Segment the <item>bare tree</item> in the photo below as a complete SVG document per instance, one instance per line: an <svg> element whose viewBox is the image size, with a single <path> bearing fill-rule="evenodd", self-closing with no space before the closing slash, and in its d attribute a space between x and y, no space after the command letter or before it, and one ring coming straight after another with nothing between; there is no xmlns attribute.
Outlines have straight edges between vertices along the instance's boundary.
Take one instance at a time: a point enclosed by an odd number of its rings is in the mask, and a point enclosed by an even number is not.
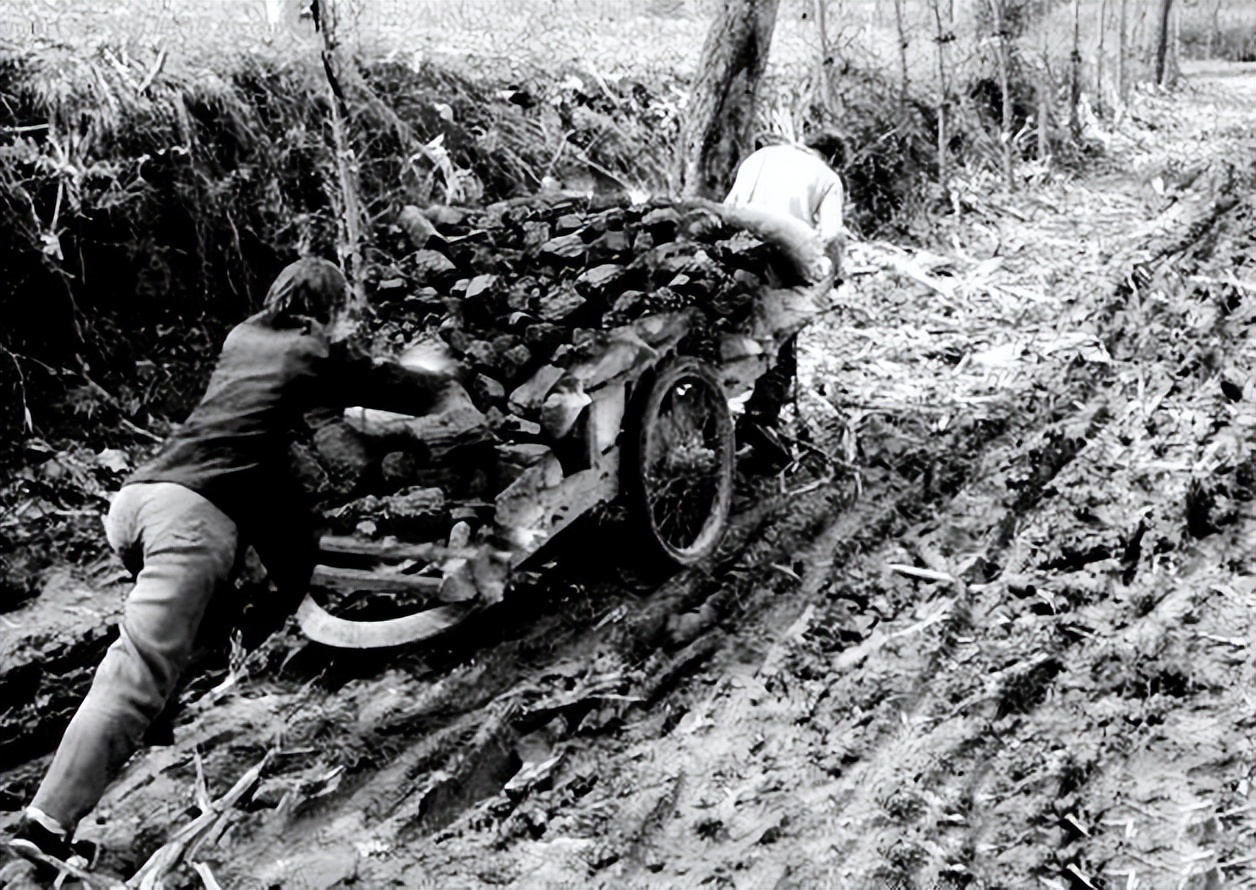
<svg viewBox="0 0 1256 890"><path fill-rule="evenodd" d="M1075 141L1080 138L1081 122L1080 124L1079 108L1081 96L1081 76L1082 56L1080 46L1080 0L1073 0L1073 25L1072 48L1070 55L1069 103L1070 107L1069 116L1070 130L1072 137Z"/></svg>
<svg viewBox="0 0 1256 890"><path fill-rule="evenodd" d="M1123 109L1128 99L1128 0L1120 0L1118 34L1116 89L1119 104Z"/></svg>
<svg viewBox="0 0 1256 890"><path fill-rule="evenodd" d="M351 287L350 318L356 317L366 303L361 279L362 263L362 238L364 215L359 193L356 159L347 129L349 116L345 90L345 82L356 79L357 72L352 60L347 57L340 43L339 22L337 0L313 0L312 8L315 24L322 37L321 58L331 94L331 126L339 186L337 214L337 253Z"/></svg>
<svg viewBox="0 0 1256 890"><path fill-rule="evenodd" d="M949 177L948 144L949 140L948 129L949 88L946 46L955 39L952 31L953 7L948 1L945 24L943 20L942 0L930 0L936 28L935 35L940 95L937 112L937 151L939 174L939 181L945 184Z"/></svg>
<svg viewBox="0 0 1256 890"><path fill-rule="evenodd" d="M909 37L904 21L903 0L894 0L894 5L899 47L899 55L901 71L901 85L900 104L905 105L909 94L908 50L909 46Z"/></svg>
<svg viewBox="0 0 1256 890"><path fill-rule="evenodd" d="M736 167L750 140L759 83L766 68L779 0L722 0L703 47L686 115L682 124L679 176L681 194L688 196L721 197L731 183Z"/></svg>
<svg viewBox="0 0 1256 890"><path fill-rule="evenodd" d="M1169 72L1169 79L1174 81L1180 73L1181 47L1181 17L1182 3L1173 8L1172 17L1172 27L1173 35L1170 55L1167 65Z"/></svg>
<svg viewBox="0 0 1256 890"><path fill-rule="evenodd" d="M1222 0L1215 0L1210 18L1210 24L1207 41L1207 46L1206 53L1208 58L1214 58L1214 53L1215 43L1219 33L1220 28L1219 17Z"/></svg>
<svg viewBox="0 0 1256 890"><path fill-rule="evenodd" d="M990 7L997 40L997 59L1001 98L1001 121L1000 132L1001 154L1004 176L1009 189L1015 188L1012 146L1012 106L1009 81L1010 37L1004 0L990 0Z"/></svg>
<svg viewBox="0 0 1256 890"><path fill-rule="evenodd" d="M1050 65L1048 28L1040 27L1040 45L1039 49L1041 61L1038 89L1037 132L1037 158L1045 162L1049 155L1049 129L1052 111L1052 96L1054 88Z"/></svg>
<svg viewBox="0 0 1256 890"><path fill-rule="evenodd" d="M817 85L821 92L821 107L825 112L836 111L831 106L833 99L833 93L830 75L831 61L826 19L826 0L814 0L814 6L818 35L818 50Z"/></svg>
<svg viewBox="0 0 1256 890"><path fill-rule="evenodd" d="M1104 107L1104 67L1107 4L1107 0L1100 0L1097 19L1096 76L1095 84L1096 109L1101 115Z"/></svg>
<svg viewBox="0 0 1256 890"><path fill-rule="evenodd" d="M1148 11L1154 6L1151 0L1143 0L1143 2L1135 2L1134 8L1137 13L1131 31L1130 41L1131 55L1136 54L1141 62L1150 63L1144 50L1147 44L1146 34L1147 28Z"/></svg>
<svg viewBox="0 0 1256 890"><path fill-rule="evenodd" d="M1160 0L1159 17L1159 24L1157 36L1154 77L1156 84L1164 84L1167 71L1166 66L1166 59L1170 30L1170 16L1172 5L1172 0Z"/></svg>

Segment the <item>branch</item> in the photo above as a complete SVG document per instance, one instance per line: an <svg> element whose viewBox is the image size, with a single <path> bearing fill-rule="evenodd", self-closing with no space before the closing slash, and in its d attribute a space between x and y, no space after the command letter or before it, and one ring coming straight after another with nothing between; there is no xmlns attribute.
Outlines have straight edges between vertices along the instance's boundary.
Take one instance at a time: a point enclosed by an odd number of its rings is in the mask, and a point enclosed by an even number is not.
<svg viewBox="0 0 1256 890"><path fill-rule="evenodd" d="M127 887L142 890L155 890L163 886L164 878L184 861L185 857L193 855L212 833L215 827L227 824L228 815L239 801L252 791L275 752L272 748L265 754L260 762L244 773L227 793L214 802L193 821L178 831L167 843L157 850L127 883Z"/></svg>
<svg viewBox="0 0 1256 890"><path fill-rule="evenodd" d="M154 63L137 89L137 94L141 95L147 90L163 67L167 57L167 50L164 45L159 51Z"/></svg>
<svg viewBox="0 0 1256 890"><path fill-rule="evenodd" d="M23 413L23 424L25 431L34 433L32 417L26 397L25 378L17 355L1 344L0 349L12 359L18 376L19 396Z"/></svg>

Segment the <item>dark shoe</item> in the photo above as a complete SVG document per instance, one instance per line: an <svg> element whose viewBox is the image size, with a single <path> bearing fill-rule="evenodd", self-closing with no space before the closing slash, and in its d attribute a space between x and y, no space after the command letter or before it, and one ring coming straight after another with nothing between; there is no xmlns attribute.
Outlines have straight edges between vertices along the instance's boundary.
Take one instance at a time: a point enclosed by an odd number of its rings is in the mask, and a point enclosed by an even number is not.
<svg viewBox="0 0 1256 890"><path fill-rule="evenodd" d="M8 847L17 854L36 862L41 862L41 857L49 857L64 861L75 854L66 834L56 832L29 818L23 818L8 843Z"/></svg>
<svg viewBox="0 0 1256 890"><path fill-rule="evenodd" d="M773 470L778 470L789 465L793 459L793 454L777 433L770 425L752 421L744 424L741 430L743 441L752 447L757 455Z"/></svg>
<svg viewBox="0 0 1256 890"><path fill-rule="evenodd" d="M97 844L89 842L70 843L67 833L55 831L28 817L23 817L7 845L13 853L35 864L38 870L47 870L55 867L49 859L83 868L90 868L94 864L98 850Z"/></svg>

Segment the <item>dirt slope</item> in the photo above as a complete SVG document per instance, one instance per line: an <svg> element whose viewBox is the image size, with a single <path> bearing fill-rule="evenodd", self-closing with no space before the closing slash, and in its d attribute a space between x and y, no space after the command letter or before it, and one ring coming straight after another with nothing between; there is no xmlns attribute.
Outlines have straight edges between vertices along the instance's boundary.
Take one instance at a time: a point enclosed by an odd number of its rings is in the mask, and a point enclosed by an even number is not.
<svg viewBox="0 0 1256 890"><path fill-rule="evenodd" d="M1253 420L1253 78L1202 80L1179 97L1143 96L1110 144L1101 170L1012 195L963 194L960 215L934 222L930 250L859 249L838 310L807 334L796 429L834 459L776 477L742 479L736 527L711 572L680 574L656 589L630 584L577 553L511 601L435 649L370 656L329 654L285 631L191 683L170 744L138 755L84 833L105 844L104 866L129 874L198 810L198 770L215 798L271 751L260 787L184 860L203 863L227 887L449 886L754 887L1032 886L1069 887L1251 886L1253 867ZM90 579L74 577L9 617L0 680L16 691L54 602L109 611L80 597ZM17 764L0 778L8 806L28 796L47 757ZM17 715L8 764L47 749L28 708ZM202 885L185 866L167 875L168 886Z"/></svg>

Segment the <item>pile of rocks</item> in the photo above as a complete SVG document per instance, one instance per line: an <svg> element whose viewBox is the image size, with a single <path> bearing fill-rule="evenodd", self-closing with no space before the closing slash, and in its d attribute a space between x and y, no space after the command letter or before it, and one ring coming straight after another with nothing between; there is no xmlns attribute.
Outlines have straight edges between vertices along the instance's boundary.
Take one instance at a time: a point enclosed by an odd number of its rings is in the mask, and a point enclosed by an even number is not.
<svg viewBox="0 0 1256 890"><path fill-rule="evenodd" d="M501 202L478 211L447 207L406 208L391 234L400 257L375 281L373 299L397 342L405 342L433 328L470 370L471 396L480 411L507 411L509 395L546 365L561 369L596 357L613 330L642 317L695 307L700 310L695 338L744 326L777 254L773 247L706 208L657 199L641 204L610 204L577 195ZM689 351L700 354L712 345L696 342Z"/></svg>
<svg viewBox="0 0 1256 890"><path fill-rule="evenodd" d="M656 199L641 204L556 194L502 202L481 209L408 207L379 240L392 261L378 265L368 282L377 351L401 352L417 343L446 348L463 365L465 386L452 386L440 411L422 419L365 410L321 427L297 455L308 486L320 494L334 529L375 534L429 532L465 517L459 503L478 501L485 506L546 455L561 450L577 416L607 381L626 379L661 344L718 361L723 335L746 330L764 289L799 276L796 258L732 220L717 206Z"/></svg>

